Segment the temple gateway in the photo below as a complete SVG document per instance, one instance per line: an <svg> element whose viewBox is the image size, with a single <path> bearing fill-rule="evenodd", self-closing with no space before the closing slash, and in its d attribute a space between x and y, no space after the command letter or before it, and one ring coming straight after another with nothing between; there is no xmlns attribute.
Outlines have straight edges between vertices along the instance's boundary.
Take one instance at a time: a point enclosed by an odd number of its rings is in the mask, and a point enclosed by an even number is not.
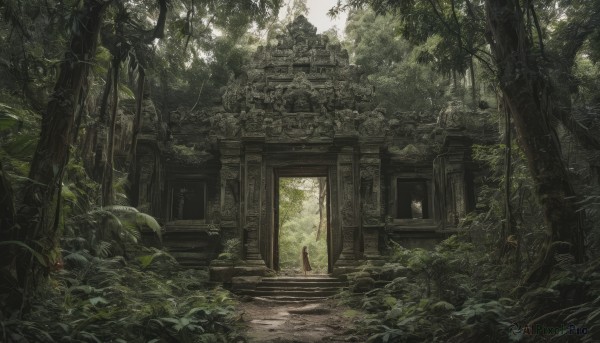
<svg viewBox="0 0 600 343"><path fill-rule="evenodd" d="M373 90L358 66L349 64L348 53L300 16L288 26L286 34L279 36L276 44L258 48L244 74L232 81L224 92L220 105L211 110L193 113L175 112L161 118L149 105L144 112L143 131L138 140L139 169L133 187L137 207L155 216L165 224L164 244L182 264L194 266L211 265L217 280L228 280L217 271L232 264L241 271L229 275L251 275L279 269L278 250L278 182L281 177L325 177L327 187L327 226L328 270L333 274L351 269L364 260L379 261L390 239L411 246L430 245L454 232L460 217L475 207L476 169L470 160L473 137L456 106L451 105L437 116L414 113L390 113L371 102ZM234 263L216 259L226 246L241 242L233 248L240 258Z"/></svg>

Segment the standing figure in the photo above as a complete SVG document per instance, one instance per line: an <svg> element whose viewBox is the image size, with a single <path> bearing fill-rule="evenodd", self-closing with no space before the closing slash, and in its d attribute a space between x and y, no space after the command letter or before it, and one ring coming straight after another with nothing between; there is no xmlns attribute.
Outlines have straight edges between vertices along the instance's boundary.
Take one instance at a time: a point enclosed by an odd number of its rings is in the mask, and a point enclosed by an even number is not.
<svg viewBox="0 0 600 343"><path fill-rule="evenodd" d="M311 271L312 270L310 265L308 255L307 246L304 246L302 249L302 258L304 274L306 276L307 271Z"/></svg>

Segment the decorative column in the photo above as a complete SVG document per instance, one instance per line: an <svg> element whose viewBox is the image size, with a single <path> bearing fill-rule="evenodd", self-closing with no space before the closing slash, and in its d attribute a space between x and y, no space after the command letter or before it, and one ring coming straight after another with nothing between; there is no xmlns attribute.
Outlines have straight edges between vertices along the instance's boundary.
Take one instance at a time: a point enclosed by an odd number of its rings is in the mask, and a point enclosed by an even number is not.
<svg viewBox="0 0 600 343"><path fill-rule="evenodd" d="M219 142L221 156L220 187L220 223L222 236L224 241L235 238L242 238L242 232L240 228L240 213L241 209L240 188L240 143L237 141L224 141Z"/></svg>
<svg viewBox="0 0 600 343"><path fill-rule="evenodd" d="M363 142L361 145L361 154L359 167L360 175L360 208L362 235L364 246L364 254L367 259L381 259L379 244L379 236L384 227L381 216L381 161L379 148L381 142Z"/></svg>
<svg viewBox="0 0 600 343"><path fill-rule="evenodd" d="M459 219L465 216L468 211L469 195L470 190L467 190L466 175L466 166L470 158L470 152L471 140L467 137L460 135L453 135L449 134L445 137L444 146L446 154L445 176L447 199L445 206L446 222L446 226L454 227L459 224Z"/></svg>
<svg viewBox="0 0 600 343"><path fill-rule="evenodd" d="M355 245L357 236L358 224L357 208L356 204L357 194L355 184L354 149L351 147L344 147L339 154L337 163L338 179L338 201L341 220L342 246L342 250L336 265L352 265L356 263L356 252Z"/></svg>
<svg viewBox="0 0 600 343"><path fill-rule="evenodd" d="M245 252L245 258L247 262L264 265L264 261L261 257L259 245L260 236L261 210L264 195L261 191L263 188L263 174L262 151L261 146L246 144L244 167L245 174L244 185L244 224L245 240L244 244Z"/></svg>

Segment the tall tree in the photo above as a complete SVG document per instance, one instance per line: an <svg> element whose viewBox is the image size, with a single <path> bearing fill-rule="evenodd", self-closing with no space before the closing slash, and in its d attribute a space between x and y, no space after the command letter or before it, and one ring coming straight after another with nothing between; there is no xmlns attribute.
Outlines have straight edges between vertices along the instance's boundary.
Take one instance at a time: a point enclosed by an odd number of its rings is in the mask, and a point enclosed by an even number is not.
<svg viewBox="0 0 600 343"><path fill-rule="evenodd" d="M110 1L86 0L79 9L64 58L60 65L60 70L54 89L42 118L42 127L39 140L29 173L30 184L26 189L23 203L17 214L17 225L13 227L7 247L11 250L5 256L11 259L1 261L3 271L9 275L15 275L15 279L5 276L0 281L0 292L5 296L2 300L7 308L17 309L26 305L29 298L45 278L53 261L50 257L54 256L58 245L60 213L61 209L60 199L62 180L65 167L69 159L70 147L76 112L80 102L81 90L87 87L89 70L97 47L98 35L104 13ZM23 242L18 245L15 241Z"/></svg>

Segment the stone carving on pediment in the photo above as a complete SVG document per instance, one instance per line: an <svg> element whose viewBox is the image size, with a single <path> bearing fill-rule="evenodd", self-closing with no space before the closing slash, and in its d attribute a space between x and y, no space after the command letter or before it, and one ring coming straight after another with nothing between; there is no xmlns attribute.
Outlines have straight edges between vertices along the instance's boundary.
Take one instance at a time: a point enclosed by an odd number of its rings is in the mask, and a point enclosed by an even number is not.
<svg viewBox="0 0 600 343"><path fill-rule="evenodd" d="M320 113L322 114L316 117L315 124L315 131L314 136L319 137L333 137L334 133L334 124L331 116L326 113Z"/></svg>
<svg viewBox="0 0 600 343"><path fill-rule="evenodd" d="M312 111L313 101L312 84L307 78L305 72L299 72L294 77L293 81L288 86L286 91L283 95L283 99L285 100L285 105L287 112L293 113L294 112L305 112Z"/></svg>
<svg viewBox="0 0 600 343"><path fill-rule="evenodd" d="M239 136L240 127L239 120L237 115L233 113L216 113L210 118L209 122L212 129L211 134L216 136L220 138L231 138Z"/></svg>
<svg viewBox="0 0 600 343"><path fill-rule="evenodd" d="M268 113L265 119L265 127L266 135L269 137L277 137L281 135L283 131L283 122L280 115L271 113Z"/></svg>
<svg viewBox="0 0 600 343"><path fill-rule="evenodd" d="M334 117L335 129L335 133L339 135L353 135L357 134L355 122L356 117L358 114L358 112L347 109L335 111Z"/></svg>
<svg viewBox="0 0 600 343"><path fill-rule="evenodd" d="M377 108L375 110L363 113L361 116L361 122L359 125L359 132L361 135L374 137L384 136L388 128L386 120L384 115L386 110L382 108Z"/></svg>
<svg viewBox="0 0 600 343"><path fill-rule="evenodd" d="M242 111L240 115L240 122L242 126L242 133L245 135L259 135L264 134L265 130L264 128L265 118L265 111L261 109L253 109L248 112Z"/></svg>
<svg viewBox="0 0 600 343"><path fill-rule="evenodd" d="M209 125L213 128L213 136L227 138L239 137L240 134L247 137L283 137L302 140L318 137L331 137L335 134L342 135L356 135L360 132L366 135L378 135L384 125L378 121L379 117L370 118L359 114L369 110L373 90L360 67L349 65L347 52L337 43L331 43L326 35L316 34L316 28L301 16L287 26L285 32L277 37L277 44L257 48L250 64L244 68L244 73L234 81L230 81L222 97L224 110L236 114L218 120L214 119Z"/></svg>
<svg viewBox="0 0 600 343"><path fill-rule="evenodd" d="M292 114L286 114L282 116L283 133L287 136L293 138L307 138L313 136L315 129L315 121L313 113L294 113Z"/></svg>

